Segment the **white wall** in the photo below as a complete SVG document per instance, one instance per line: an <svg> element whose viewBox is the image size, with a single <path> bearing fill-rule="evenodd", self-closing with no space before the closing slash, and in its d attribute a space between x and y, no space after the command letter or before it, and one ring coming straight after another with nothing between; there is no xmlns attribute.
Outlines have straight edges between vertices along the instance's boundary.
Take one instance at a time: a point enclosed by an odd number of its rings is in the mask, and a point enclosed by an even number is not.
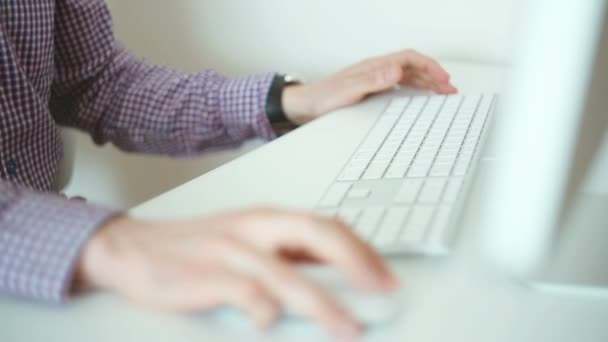
<svg viewBox="0 0 608 342"><path fill-rule="evenodd" d="M138 54L152 61L171 65L187 71L214 68L231 75L267 71L295 72L307 79L314 79L366 57L411 47L440 58L504 64L509 62L520 9L520 0L299 0L109 0L115 19L117 37ZM188 161L125 155L108 146L101 149L93 146L87 137L78 136L75 176L66 191L70 195L81 194L94 201L118 208L127 208L210 170L258 145L254 143L237 151L224 152Z"/></svg>

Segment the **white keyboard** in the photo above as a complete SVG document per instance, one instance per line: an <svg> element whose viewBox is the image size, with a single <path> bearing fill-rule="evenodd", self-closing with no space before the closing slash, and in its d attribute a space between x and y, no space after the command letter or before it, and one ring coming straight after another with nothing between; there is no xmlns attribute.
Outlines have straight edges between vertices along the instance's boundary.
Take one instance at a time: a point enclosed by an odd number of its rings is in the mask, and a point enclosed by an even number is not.
<svg viewBox="0 0 608 342"><path fill-rule="evenodd" d="M333 217L337 216L353 227L358 234L385 254L403 253L426 254L445 254L449 246L451 221L457 217L455 209L476 155L477 148L489 115L495 102L495 95L447 96L422 96L394 98L387 106L362 142L316 206L318 212Z"/></svg>

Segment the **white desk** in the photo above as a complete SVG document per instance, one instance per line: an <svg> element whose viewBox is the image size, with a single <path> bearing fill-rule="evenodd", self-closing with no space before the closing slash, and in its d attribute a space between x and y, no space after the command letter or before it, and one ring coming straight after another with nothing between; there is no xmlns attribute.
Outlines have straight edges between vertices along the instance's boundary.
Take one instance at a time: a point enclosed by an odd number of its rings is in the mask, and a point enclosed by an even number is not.
<svg viewBox="0 0 608 342"><path fill-rule="evenodd" d="M406 313L399 322L371 332L365 341L552 341L608 341L608 300L542 295L499 276L482 271L475 245L476 232L479 228L476 202L483 197L483 187L478 185L473 191L473 203L468 209L453 257L441 260L405 259L391 261L405 284L401 294L407 303ZM338 113L317 121L291 134L140 206L131 211L134 215L146 217L173 217L198 215L223 209L266 203L300 207L312 207L320 195L307 189L325 189L335 174L320 171L320 167L340 169L343 162L334 156L347 156L365 131L370 115L346 115ZM8 298L0 298L0 341L173 341L299 341L324 340L324 334L308 323L294 322L280 326L268 335L259 335L247 326L231 326L198 316L188 317L146 312L136 309L110 295L97 295L80 300L65 308L49 308ZM504 68L447 62L455 82L463 92L500 91L504 78Z"/></svg>

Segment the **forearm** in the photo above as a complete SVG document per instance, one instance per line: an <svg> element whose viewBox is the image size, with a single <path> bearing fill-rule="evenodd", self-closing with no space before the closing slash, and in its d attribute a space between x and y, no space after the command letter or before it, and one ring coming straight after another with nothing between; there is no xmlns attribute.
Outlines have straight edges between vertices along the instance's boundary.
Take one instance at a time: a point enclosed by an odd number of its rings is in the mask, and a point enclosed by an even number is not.
<svg viewBox="0 0 608 342"><path fill-rule="evenodd" d="M185 155L196 154L208 149L232 146L250 138L259 137L269 140L275 137L265 114L265 100L273 74L265 74L233 79L226 78L213 71L190 74L179 72L163 66L149 64L137 58L124 49L117 49L107 66L93 78L76 87L65 89L55 86L52 103L52 109L60 123L77 127L92 133L94 140L99 144L112 142L124 150L175 155Z"/></svg>
<svg viewBox="0 0 608 342"><path fill-rule="evenodd" d="M67 299L70 291L75 265L85 243L103 223L117 214L110 210L93 206L80 202L66 200L58 196L33 192L1 182L0 187L0 292L38 301L57 303Z"/></svg>
<svg viewBox="0 0 608 342"><path fill-rule="evenodd" d="M163 66L148 63L136 57L115 41L112 31L112 23L109 11L103 0L85 1L58 1L55 26L55 73L51 99L51 110L56 121L64 125L74 126L90 132L97 143L113 142L124 150L175 155L194 154L207 149L231 146L250 138L259 137L270 140L274 135L265 114L266 97L274 74L270 73L236 79L227 78L213 71L188 74Z"/></svg>

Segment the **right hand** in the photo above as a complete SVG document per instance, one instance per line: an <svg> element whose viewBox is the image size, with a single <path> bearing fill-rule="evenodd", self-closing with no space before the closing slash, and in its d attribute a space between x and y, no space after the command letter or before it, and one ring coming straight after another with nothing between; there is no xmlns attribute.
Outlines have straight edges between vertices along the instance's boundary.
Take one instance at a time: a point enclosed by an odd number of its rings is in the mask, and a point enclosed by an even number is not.
<svg viewBox="0 0 608 342"><path fill-rule="evenodd" d="M340 340L354 340L361 334L362 326L321 288L298 272L294 266L301 261L321 263L336 267L345 272L360 289L371 291L391 291L397 287L397 281L378 254L356 237L344 223L303 212L262 208L253 209L196 219L172 222L149 222L123 217L115 218L99 230L85 246L76 274L77 285L89 288L113 291L136 303L149 307L178 312L205 311L224 305L234 305L249 314L261 328L267 328L277 320L284 308L318 322Z"/></svg>

